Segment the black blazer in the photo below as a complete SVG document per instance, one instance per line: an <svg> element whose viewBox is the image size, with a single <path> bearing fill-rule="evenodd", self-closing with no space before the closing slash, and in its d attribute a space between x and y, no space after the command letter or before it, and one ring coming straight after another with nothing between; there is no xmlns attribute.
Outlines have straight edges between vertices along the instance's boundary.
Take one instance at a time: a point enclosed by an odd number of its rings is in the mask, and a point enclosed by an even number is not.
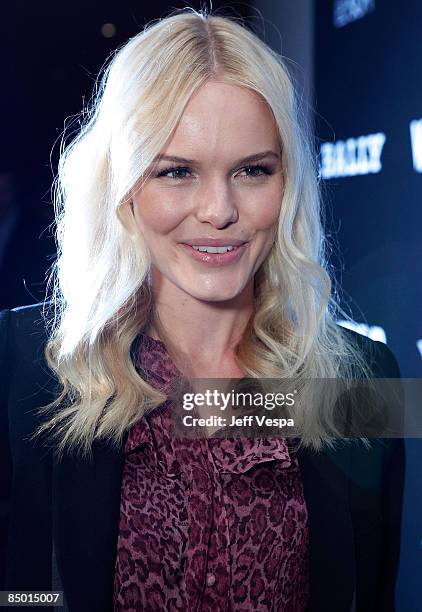
<svg viewBox="0 0 422 612"><path fill-rule="evenodd" d="M1 488L0 523L3 590L63 590L69 612L111 612L124 450L114 451L109 443L93 443L93 461L76 459L67 454L60 463L53 458L51 448L26 440L38 424L33 410L52 401L57 385L45 362L43 352L46 336L39 304L0 311L1 405L0 416ZM403 439L376 440L369 451L361 445L349 443L334 451L314 452L306 449L298 454L309 518L310 538L310 612L394 611L394 593L400 546L400 530L405 460ZM348 331L364 348L377 377L400 378L400 372L394 356L385 345Z"/></svg>

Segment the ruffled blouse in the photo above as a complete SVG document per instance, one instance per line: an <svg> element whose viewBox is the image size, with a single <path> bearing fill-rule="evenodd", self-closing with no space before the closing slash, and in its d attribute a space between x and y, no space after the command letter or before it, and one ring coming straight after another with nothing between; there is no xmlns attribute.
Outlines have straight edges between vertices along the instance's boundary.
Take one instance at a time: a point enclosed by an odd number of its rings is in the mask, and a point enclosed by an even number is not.
<svg viewBox="0 0 422 612"><path fill-rule="evenodd" d="M243 612L257 611L304 612L309 595L308 517L298 462L284 438L206 438L178 439L172 435L172 401L168 400L145 416L132 427L126 442L114 584L114 612L160 611ZM136 366L141 375L152 385L165 390L179 373L161 341L142 334Z"/></svg>

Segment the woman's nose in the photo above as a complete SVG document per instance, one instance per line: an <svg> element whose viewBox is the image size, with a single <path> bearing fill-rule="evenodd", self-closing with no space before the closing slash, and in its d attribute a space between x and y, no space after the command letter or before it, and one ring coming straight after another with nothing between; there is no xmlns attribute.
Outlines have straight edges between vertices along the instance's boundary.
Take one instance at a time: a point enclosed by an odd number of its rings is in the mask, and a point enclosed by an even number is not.
<svg viewBox="0 0 422 612"><path fill-rule="evenodd" d="M196 194L197 198L196 207L196 216L199 222L207 222L217 228L222 228L237 221L239 216L237 204L235 200L235 195L228 185L218 182L218 185L214 184L213 186L204 187L201 192Z"/></svg>

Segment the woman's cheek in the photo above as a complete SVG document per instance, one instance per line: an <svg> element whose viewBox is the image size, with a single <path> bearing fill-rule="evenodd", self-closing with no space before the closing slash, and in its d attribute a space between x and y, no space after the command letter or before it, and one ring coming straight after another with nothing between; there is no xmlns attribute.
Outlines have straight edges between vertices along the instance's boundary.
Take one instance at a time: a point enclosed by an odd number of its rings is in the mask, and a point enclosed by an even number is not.
<svg viewBox="0 0 422 612"><path fill-rule="evenodd" d="M165 235L177 227L183 220L185 215L184 206L178 201L179 199L164 194L159 197L141 197L137 203L137 215L138 225L146 230L150 230L156 233Z"/></svg>
<svg viewBox="0 0 422 612"><path fill-rule="evenodd" d="M272 196L255 202L250 206L249 214L253 227L257 230L268 230L277 223L280 211L280 200L276 197Z"/></svg>

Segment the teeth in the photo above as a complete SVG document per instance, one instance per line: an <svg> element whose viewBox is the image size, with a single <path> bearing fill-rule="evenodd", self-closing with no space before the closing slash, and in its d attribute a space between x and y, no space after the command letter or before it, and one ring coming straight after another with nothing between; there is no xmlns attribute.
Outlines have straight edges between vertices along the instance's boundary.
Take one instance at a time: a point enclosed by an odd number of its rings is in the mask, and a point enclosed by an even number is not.
<svg viewBox="0 0 422 612"><path fill-rule="evenodd" d="M194 249L201 252L214 253L225 253L231 251L235 247L231 246L214 247L210 246L193 246Z"/></svg>

